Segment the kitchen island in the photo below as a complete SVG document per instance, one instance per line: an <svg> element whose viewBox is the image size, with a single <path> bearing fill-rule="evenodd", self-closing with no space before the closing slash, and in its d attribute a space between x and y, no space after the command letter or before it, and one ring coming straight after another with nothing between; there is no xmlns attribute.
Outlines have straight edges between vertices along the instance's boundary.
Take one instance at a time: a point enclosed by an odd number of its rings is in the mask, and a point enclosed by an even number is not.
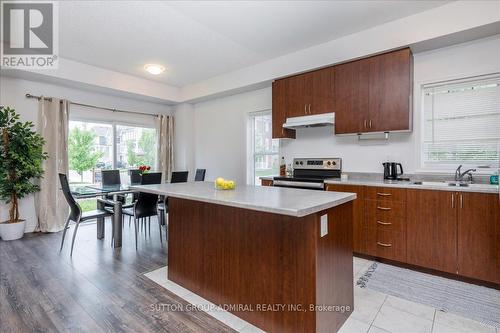
<svg viewBox="0 0 500 333"><path fill-rule="evenodd" d="M352 230L353 201L356 194L271 187L239 186L234 190L223 191L214 189L212 182L188 183L134 186L135 190L168 196L168 279L233 313L243 319L268 332L336 332L353 311Z"/></svg>

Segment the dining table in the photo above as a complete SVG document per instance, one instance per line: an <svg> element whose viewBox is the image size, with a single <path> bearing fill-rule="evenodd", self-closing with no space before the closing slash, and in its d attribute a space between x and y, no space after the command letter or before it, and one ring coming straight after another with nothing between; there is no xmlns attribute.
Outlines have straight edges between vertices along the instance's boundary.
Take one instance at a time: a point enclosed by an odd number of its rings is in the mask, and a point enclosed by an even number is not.
<svg viewBox="0 0 500 333"><path fill-rule="evenodd" d="M118 200L118 195L132 193L137 191L130 188L135 184L100 185L102 184L79 184L70 186L71 191L75 199L95 198L105 196L113 196L112 200L109 199L104 201L97 200L97 209L105 210L106 202L113 207L113 216L112 220L113 226L113 248L120 248L122 245L122 202ZM97 239L103 239L105 235L104 217L97 218Z"/></svg>

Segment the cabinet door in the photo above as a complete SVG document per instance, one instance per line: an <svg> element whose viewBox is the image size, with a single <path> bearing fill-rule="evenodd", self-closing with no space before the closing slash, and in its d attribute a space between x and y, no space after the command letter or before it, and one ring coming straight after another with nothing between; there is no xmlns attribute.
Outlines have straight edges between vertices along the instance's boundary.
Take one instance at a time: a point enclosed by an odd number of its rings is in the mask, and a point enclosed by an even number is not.
<svg viewBox="0 0 500 333"><path fill-rule="evenodd" d="M349 192L357 194L357 198L353 204L353 251L357 253L366 254L366 232L364 229L364 186L346 185L327 184L327 191L344 192Z"/></svg>
<svg viewBox="0 0 500 333"><path fill-rule="evenodd" d="M368 105L369 69L369 62L365 59L335 66L334 85L335 134L347 134L367 132L368 110Z"/></svg>
<svg viewBox="0 0 500 333"><path fill-rule="evenodd" d="M286 102L286 98L287 80L279 80L273 82L272 87L272 138L295 138L295 130L285 129L282 126L286 119L286 111L287 107Z"/></svg>
<svg viewBox="0 0 500 333"><path fill-rule="evenodd" d="M311 82L311 85L305 88L309 88L311 98L310 99L311 103L310 110L310 114L316 114L329 113L334 112L334 102L333 98L334 78L334 72L333 67L327 68L315 71L310 74L310 79L305 82Z"/></svg>
<svg viewBox="0 0 500 333"><path fill-rule="evenodd" d="M410 130L411 112L410 98L411 94L411 54L410 49L404 49L368 58L370 75L369 86L369 116L367 132Z"/></svg>
<svg viewBox="0 0 500 333"><path fill-rule="evenodd" d="M448 272L456 274L457 269L457 210L458 200L455 192L451 192L430 190L418 190L407 189L407 262L411 264Z"/></svg>
<svg viewBox="0 0 500 333"><path fill-rule="evenodd" d="M286 91L287 109L287 116L290 117L304 116L307 115L309 100L309 96L307 96L306 87L306 80L309 81L308 74L299 75L284 79L282 80L287 81L288 86Z"/></svg>
<svg viewBox="0 0 500 333"><path fill-rule="evenodd" d="M500 283L500 205L498 194L470 193L459 193L458 225L458 271L459 275L497 283Z"/></svg>

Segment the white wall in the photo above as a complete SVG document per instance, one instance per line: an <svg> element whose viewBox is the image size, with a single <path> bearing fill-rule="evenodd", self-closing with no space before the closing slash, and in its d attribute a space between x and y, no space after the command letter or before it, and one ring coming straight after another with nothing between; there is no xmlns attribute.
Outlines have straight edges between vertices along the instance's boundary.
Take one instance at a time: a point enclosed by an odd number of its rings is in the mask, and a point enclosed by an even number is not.
<svg viewBox="0 0 500 333"><path fill-rule="evenodd" d="M393 133L389 142L384 144L359 143L356 136L337 137L332 134L332 127L299 129L295 140L285 139L281 140L281 152L289 162L293 157L343 157L343 169L348 172L382 172L381 163L388 159L402 162L406 173L412 173L419 170L420 96L420 88L421 84L500 71L500 35L497 36L414 55L414 133ZM206 167L209 179L219 176L234 178L240 182L245 182L246 164L246 121L248 113L271 108L271 87L254 91L195 104L195 160L197 165Z"/></svg>
<svg viewBox="0 0 500 333"><path fill-rule="evenodd" d="M0 79L0 104L15 108L20 115L22 121L33 121L36 125L38 108L36 99L29 99L25 97L26 92L34 95L55 96L53 97L64 98L77 102L107 107L154 114L170 114L171 111L169 106L132 99L97 93L40 82L29 81L3 76ZM26 232L34 231L36 224L33 195L21 200L20 207L22 217L28 221ZM5 220L8 213L7 206L1 202L0 207L0 221ZM88 112L95 112L95 110L89 109ZM79 112L86 111L79 108Z"/></svg>
<svg viewBox="0 0 500 333"><path fill-rule="evenodd" d="M195 137L194 126L195 112L194 105L186 103L175 106L174 111L174 171L189 171L189 176L188 180L194 180L194 175L196 167L195 160Z"/></svg>
<svg viewBox="0 0 500 333"><path fill-rule="evenodd" d="M207 169L206 180L212 180L219 176L234 180L238 183L246 184L246 173L247 143L246 136L248 113L271 109L271 89L267 88L201 103L195 105L195 124L194 128L195 138L195 161L197 167Z"/></svg>

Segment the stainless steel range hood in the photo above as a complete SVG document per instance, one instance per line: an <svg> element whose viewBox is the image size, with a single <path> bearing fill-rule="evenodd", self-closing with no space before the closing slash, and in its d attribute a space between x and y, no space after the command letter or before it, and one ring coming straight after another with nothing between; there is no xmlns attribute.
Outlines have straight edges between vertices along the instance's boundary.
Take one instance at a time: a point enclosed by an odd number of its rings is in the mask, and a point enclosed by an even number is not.
<svg viewBox="0 0 500 333"><path fill-rule="evenodd" d="M322 114L306 116L295 117L287 118L285 123L283 125L284 128L293 129L299 128L314 127L330 126L334 125L335 113L326 113Z"/></svg>

